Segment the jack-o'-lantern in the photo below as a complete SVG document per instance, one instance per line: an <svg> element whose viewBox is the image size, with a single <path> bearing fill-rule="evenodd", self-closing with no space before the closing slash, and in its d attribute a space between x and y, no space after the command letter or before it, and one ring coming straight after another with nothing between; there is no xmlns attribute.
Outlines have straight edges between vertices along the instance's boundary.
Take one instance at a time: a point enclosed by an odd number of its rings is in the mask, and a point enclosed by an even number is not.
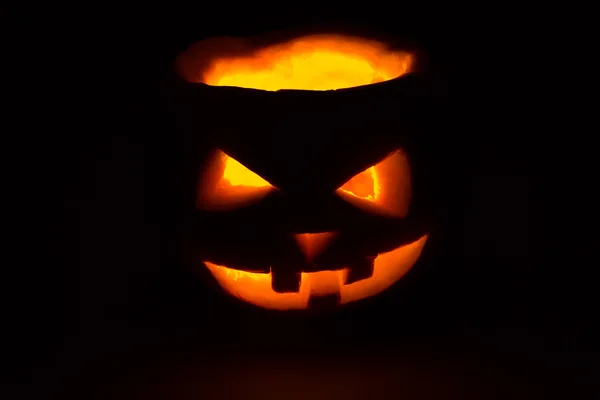
<svg viewBox="0 0 600 400"><path fill-rule="evenodd" d="M411 48L345 34L294 35L251 38L214 38L195 43L177 58L173 75L177 113L184 129L185 187L183 194L186 212L182 218L192 268L206 268L225 292L243 301L266 309L287 310L341 305L377 295L399 281L417 262L428 238L432 205L422 148L426 141L419 137L419 111L428 97L423 82L421 53Z"/></svg>

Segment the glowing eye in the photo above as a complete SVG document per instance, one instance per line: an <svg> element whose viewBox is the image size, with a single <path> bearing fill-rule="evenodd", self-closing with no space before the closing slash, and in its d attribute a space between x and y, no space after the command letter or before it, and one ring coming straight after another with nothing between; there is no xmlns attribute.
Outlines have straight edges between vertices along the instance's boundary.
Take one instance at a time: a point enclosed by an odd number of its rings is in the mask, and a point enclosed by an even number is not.
<svg viewBox="0 0 600 400"><path fill-rule="evenodd" d="M353 177L338 189L355 197L374 202L380 198L381 192L381 188L378 177L377 171L375 170L375 166L372 166Z"/></svg>
<svg viewBox="0 0 600 400"><path fill-rule="evenodd" d="M231 187L239 186L254 187L258 188L267 187L272 187L272 185L255 173L250 170L234 159L221 152L224 159L225 166L221 183L228 183Z"/></svg>
<svg viewBox="0 0 600 400"><path fill-rule="evenodd" d="M377 211L395 217L405 217L408 213L412 191L410 168L407 156L402 150L397 150L385 159L354 176L339 188L336 192L339 196L360 208Z"/></svg>
<svg viewBox="0 0 600 400"><path fill-rule="evenodd" d="M240 163L220 150L217 150L211 159L198 184L197 202L197 206L202 209L226 209L238 207L260 199L272 190L274 186Z"/></svg>

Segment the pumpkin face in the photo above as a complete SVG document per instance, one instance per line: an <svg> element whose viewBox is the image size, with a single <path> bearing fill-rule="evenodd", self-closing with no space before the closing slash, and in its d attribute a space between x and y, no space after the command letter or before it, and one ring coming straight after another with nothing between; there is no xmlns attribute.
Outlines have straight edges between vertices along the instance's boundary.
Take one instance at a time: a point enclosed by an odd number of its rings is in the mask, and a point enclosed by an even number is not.
<svg viewBox="0 0 600 400"><path fill-rule="evenodd" d="M416 85L413 78L416 62L414 53L389 47L382 43L350 36L317 35L273 41L263 38L248 40L221 38L198 42L177 59L177 86L180 115L186 129L187 191L186 233L193 268L206 268L225 292L243 301L268 309L284 310L341 305L377 295L401 279L416 263L429 235L425 171L413 153L418 153L419 145L414 138L414 122L398 114L414 110Z"/></svg>

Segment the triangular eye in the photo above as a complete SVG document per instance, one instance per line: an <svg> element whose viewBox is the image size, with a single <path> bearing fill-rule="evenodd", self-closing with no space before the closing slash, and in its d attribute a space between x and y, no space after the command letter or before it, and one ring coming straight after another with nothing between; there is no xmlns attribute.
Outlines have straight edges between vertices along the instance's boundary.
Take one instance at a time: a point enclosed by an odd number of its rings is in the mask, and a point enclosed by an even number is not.
<svg viewBox="0 0 600 400"><path fill-rule="evenodd" d="M202 175L198 185L197 202L197 206L202 209L212 210L236 208L258 200L262 198L268 193L276 188L257 174L246 167L236 160L220 150L217 150L209 161L206 169Z"/></svg>
<svg viewBox="0 0 600 400"><path fill-rule="evenodd" d="M406 154L402 150L398 150L375 165L371 166L354 176L335 191L339 196L358 207L396 217L405 217L408 213L412 191L410 167Z"/></svg>
<svg viewBox="0 0 600 400"><path fill-rule="evenodd" d="M379 199L381 193L381 189L377 173L373 165L360 173L352 177L352 178L339 188L340 191L358 198L374 202Z"/></svg>
<svg viewBox="0 0 600 400"><path fill-rule="evenodd" d="M225 166L222 179L223 181L233 187L242 186L259 188L268 187L272 187L272 185L268 182L233 158L222 152L221 151Z"/></svg>

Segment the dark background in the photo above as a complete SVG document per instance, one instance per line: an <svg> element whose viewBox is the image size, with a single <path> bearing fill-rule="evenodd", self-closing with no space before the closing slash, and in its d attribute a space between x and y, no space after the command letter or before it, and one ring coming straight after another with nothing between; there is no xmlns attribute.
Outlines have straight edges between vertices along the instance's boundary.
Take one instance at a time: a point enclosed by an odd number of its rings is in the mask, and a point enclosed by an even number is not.
<svg viewBox="0 0 600 400"><path fill-rule="evenodd" d="M34 61L28 63L30 74L55 73L47 89L36 88L43 105L33 123L56 127L51 135L39 133L39 144L29 155L42 161L27 178L39 182L32 197L40 251L26 251L21 255L27 276L15 310L17 321L14 370L25 387L63 398L196 398L215 393L217 398L256 398L283 393L289 398L347 393L343 398L412 398L446 398L541 397L541 392L569 391L584 375L584 357L577 345L579 331L560 294L551 291L548 284L551 266L543 274L528 252L528 134L507 128L518 118L516 110L498 99L498 89L510 80L490 48L503 49L513 38L507 33L500 38L492 26L498 21L480 12L475 19L461 10L412 5L394 13L376 10L330 11L292 4L273 9L227 4L163 9L148 7L132 10L91 10L53 21L43 33L23 46ZM431 53L449 87L448 117L439 123L439 135L451 136L460 175L439 237L432 237L418 267L423 271L413 280L373 300L332 315L309 318L274 315L252 309L203 288L172 258L168 213L159 194L161 182L168 182L174 152L160 149L175 131L159 87L174 57L188 45L206 36L247 35L323 23L340 23L367 27L414 40Z"/></svg>

